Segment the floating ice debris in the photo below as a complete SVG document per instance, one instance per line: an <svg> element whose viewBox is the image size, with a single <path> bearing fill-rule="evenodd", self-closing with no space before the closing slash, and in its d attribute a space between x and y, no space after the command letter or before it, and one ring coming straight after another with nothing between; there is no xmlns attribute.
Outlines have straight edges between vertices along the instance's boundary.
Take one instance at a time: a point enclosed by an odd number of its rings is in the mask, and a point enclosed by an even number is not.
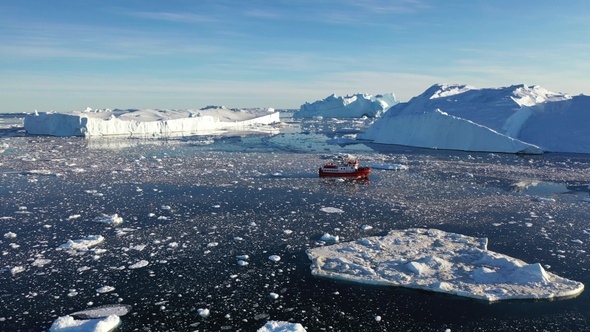
<svg viewBox="0 0 590 332"><path fill-rule="evenodd" d="M128 266L129 269L137 269L145 267L149 265L149 262L146 260L141 260L137 262Z"/></svg>
<svg viewBox="0 0 590 332"><path fill-rule="evenodd" d="M579 244L583 244L583 240L582 242L580 239L575 239L570 241L573 243Z"/></svg>
<svg viewBox="0 0 590 332"><path fill-rule="evenodd" d="M83 250L87 250L91 247L98 245L104 241L104 237L100 235L91 235L84 238L75 240L69 240L65 243L59 246L60 249L68 249Z"/></svg>
<svg viewBox="0 0 590 332"><path fill-rule="evenodd" d="M9 269L10 273L14 276L17 274L22 272L26 270L25 269L23 266L16 266L14 267Z"/></svg>
<svg viewBox="0 0 590 332"><path fill-rule="evenodd" d="M380 322L382 319L382 317L378 315L374 317L375 321Z"/></svg>
<svg viewBox="0 0 590 332"><path fill-rule="evenodd" d="M120 304L112 304L110 305L106 305L90 308L80 311L74 312L69 315L72 316L83 319L100 318L107 317L111 315L122 316L126 315L130 311L132 307L130 305Z"/></svg>
<svg viewBox="0 0 590 332"><path fill-rule="evenodd" d="M4 238L11 239L13 239L17 237L17 234L9 231L10 232L8 232L4 234Z"/></svg>
<svg viewBox="0 0 590 332"><path fill-rule="evenodd" d="M106 293L111 292L115 290L115 287L109 286L103 286L96 289L97 292L103 294L101 293Z"/></svg>
<svg viewBox="0 0 590 332"><path fill-rule="evenodd" d="M328 213L341 213L345 212L341 209L333 207L325 207L321 208L321 211Z"/></svg>
<svg viewBox="0 0 590 332"><path fill-rule="evenodd" d="M76 214L74 215L70 215L68 218L68 220L71 220L80 218L81 216L80 214Z"/></svg>
<svg viewBox="0 0 590 332"><path fill-rule="evenodd" d="M113 331L121 322L120 317L116 315L111 315L104 318L84 320L76 320L73 316L68 315L57 318L49 329L50 332L106 332Z"/></svg>
<svg viewBox="0 0 590 332"><path fill-rule="evenodd" d="M556 200L552 198L538 197L534 199L537 202L555 202Z"/></svg>
<svg viewBox="0 0 590 332"><path fill-rule="evenodd" d="M373 227L369 225L363 225L359 228L364 231L373 229Z"/></svg>
<svg viewBox="0 0 590 332"><path fill-rule="evenodd" d="M171 210L171 206L167 205L162 205L161 208L163 210Z"/></svg>
<svg viewBox="0 0 590 332"><path fill-rule="evenodd" d="M339 236L335 236L328 233L326 233L321 236L321 240L328 242L338 242L339 240Z"/></svg>
<svg viewBox="0 0 590 332"><path fill-rule="evenodd" d="M118 225L122 223L124 219L116 214L111 215L103 214L101 216L96 218L94 222L107 224L112 225Z"/></svg>
<svg viewBox="0 0 590 332"><path fill-rule="evenodd" d="M272 255L268 257L270 261L276 262L280 261L281 257L277 255Z"/></svg>
<svg viewBox="0 0 590 332"><path fill-rule="evenodd" d="M209 248L218 246L220 244L217 242L210 242L212 243L208 243L207 246L208 248L209 246Z"/></svg>
<svg viewBox="0 0 590 332"><path fill-rule="evenodd" d="M31 263L32 266L39 267L43 267L43 266L48 264L52 262L51 261L50 259L38 258Z"/></svg>
<svg viewBox="0 0 590 332"><path fill-rule="evenodd" d="M293 323L281 321L268 321L263 327L257 330L257 332L306 332L306 329L299 323Z"/></svg>
<svg viewBox="0 0 590 332"><path fill-rule="evenodd" d="M387 236L367 238L353 242L336 244L307 250L308 257L312 260L311 270L313 275L330 278L369 284L399 286L427 290L492 301L515 299L547 299L576 296L585 288L582 283L564 278L544 270L540 264L528 264L518 259L487 250L487 239L471 237L453 233L449 233L434 229L408 229L391 231Z"/></svg>
<svg viewBox="0 0 590 332"><path fill-rule="evenodd" d="M374 164L373 163L372 168L376 169L389 170L408 170L409 168L408 166L399 164Z"/></svg>
<svg viewBox="0 0 590 332"><path fill-rule="evenodd" d="M276 293L272 292L269 294L269 298L270 298L274 300L278 299L279 297L280 296Z"/></svg>
<svg viewBox="0 0 590 332"><path fill-rule="evenodd" d="M210 310L205 308L206 309L201 308L197 310L197 312L201 317L206 318L210 316Z"/></svg>

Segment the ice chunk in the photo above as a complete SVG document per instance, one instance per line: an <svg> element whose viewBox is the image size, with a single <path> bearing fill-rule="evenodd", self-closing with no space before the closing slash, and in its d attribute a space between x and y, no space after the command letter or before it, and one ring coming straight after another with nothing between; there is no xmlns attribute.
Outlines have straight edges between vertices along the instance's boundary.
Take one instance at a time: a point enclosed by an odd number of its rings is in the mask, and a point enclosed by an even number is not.
<svg viewBox="0 0 590 332"><path fill-rule="evenodd" d="M75 312L70 314L70 316L74 316L78 318L84 319L99 318L107 317L111 315L122 316L126 315L130 311L132 307L130 305L120 304L115 305L106 305L90 308L80 311Z"/></svg>
<svg viewBox="0 0 590 332"><path fill-rule="evenodd" d="M73 316L68 315L57 318L49 329L50 332L60 332L58 331L67 332L106 332L113 331L121 322L120 317L116 315L111 315L105 318L84 320L76 320Z"/></svg>
<svg viewBox="0 0 590 332"><path fill-rule="evenodd" d="M281 321L268 321L263 327L257 330L257 332L306 332L306 329L299 323L292 323Z"/></svg>
<svg viewBox="0 0 590 332"><path fill-rule="evenodd" d="M112 225L118 225L122 223L124 219L116 214L111 215L103 214L99 217L98 217L94 220L95 222L107 224Z"/></svg>
<svg viewBox="0 0 590 332"><path fill-rule="evenodd" d="M104 242L104 237L100 235L91 235L81 239L69 240L65 243L59 246L60 249L68 249L83 250L87 250L91 247L95 246L103 242Z"/></svg>
<svg viewBox="0 0 590 332"><path fill-rule="evenodd" d="M564 278L546 271L539 263L529 264L515 258L487 250L487 239L470 237L454 233L449 233L434 229L407 229L392 231L384 237L371 237L348 243L337 244L307 250L308 257L312 260L311 270L313 275L343 280L370 284L400 286L446 293L492 301L515 299L547 299L576 296L585 288L582 283Z"/></svg>

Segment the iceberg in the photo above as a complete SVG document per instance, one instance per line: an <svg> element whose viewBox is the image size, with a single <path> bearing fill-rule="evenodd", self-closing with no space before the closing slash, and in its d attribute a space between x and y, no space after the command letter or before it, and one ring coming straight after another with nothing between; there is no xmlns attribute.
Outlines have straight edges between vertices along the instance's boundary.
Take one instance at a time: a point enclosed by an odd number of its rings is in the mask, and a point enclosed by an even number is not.
<svg viewBox="0 0 590 332"><path fill-rule="evenodd" d="M493 302L502 300L525 299L551 299L577 296L585 289L582 283L564 278L547 271L538 263L528 264L518 259L487 250L487 238L478 238L432 229L413 228L404 230L394 230L383 236L369 237L353 242L336 244L307 250L307 254L312 262L311 273L315 276L375 285L398 286L451 294Z"/></svg>
<svg viewBox="0 0 590 332"><path fill-rule="evenodd" d="M93 110L89 108L82 112L67 113L37 112L24 116L24 128L28 134L37 135L98 137L103 136L150 137L189 136L223 130L244 130L280 122L279 113L272 108L254 109L228 109L224 107L209 107L199 110L166 110L144 109L110 110Z"/></svg>
<svg viewBox="0 0 590 332"><path fill-rule="evenodd" d="M465 85L435 84L420 95L413 98L408 102L396 104L370 126L364 134L360 134L357 138L383 144L395 144L420 147L470 151L479 151L509 153L541 153L545 151L558 152L590 153L590 136L585 128L590 118L590 97L582 95L572 97L566 94L552 92L538 86L515 85L502 88L486 88L480 89Z"/></svg>
<svg viewBox="0 0 590 332"><path fill-rule="evenodd" d="M294 113L293 118L310 118L314 117L335 118L359 118L365 116L371 118L376 118L380 116L391 107L399 102L395 97L393 93L380 94L380 95L360 94L341 96L333 94L322 100L303 104L298 111Z"/></svg>

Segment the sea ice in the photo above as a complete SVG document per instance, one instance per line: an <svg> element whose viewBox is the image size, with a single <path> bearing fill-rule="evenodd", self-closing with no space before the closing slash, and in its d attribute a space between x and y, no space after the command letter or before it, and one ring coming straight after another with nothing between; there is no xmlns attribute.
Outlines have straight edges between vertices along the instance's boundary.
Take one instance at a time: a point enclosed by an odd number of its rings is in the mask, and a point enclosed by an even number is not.
<svg viewBox="0 0 590 332"><path fill-rule="evenodd" d="M115 214L111 215L103 214L101 216L97 217L94 221L94 222L107 224L115 226L120 224L123 222L123 218Z"/></svg>
<svg viewBox="0 0 590 332"><path fill-rule="evenodd" d="M111 292L115 290L115 287L109 286L103 286L96 289L97 292L103 294L101 293L106 293Z"/></svg>
<svg viewBox="0 0 590 332"><path fill-rule="evenodd" d="M69 240L65 243L59 246L60 249L68 249L83 250L87 250L91 247L98 245L104 241L104 237L100 235L91 235L81 239Z"/></svg>
<svg viewBox="0 0 590 332"><path fill-rule="evenodd" d="M582 292L585 286L581 283L564 278L544 270L540 264L528 264L518 259L487 250L487 239L473 237L431 229L392 230L387 236L371 237L352 242L336 244L307 250L308 257L312 260L311 270L313 275L323 277L369 284L399 286L427 290L492 301L516 299L548 299L575 296Z"/></svg>
<svg viewBox="0 0 590 332"><path fill-rule="evenodd" d="M257 332L306 332L306 329L299 323L292 323L281 321L268 321L263 327L257 330Z"/></svg>
<svg viewBox="0 0 590 332"><path fill-rule="evenodd" d="M142 268L149 265L149 262L146 260L141 260L137 262L128 266L129 269L137 269Z"/></svg>
<svg viewBox="0 0 590 332"><path fill-rule="evenodd" d="M49 329L50 332L59 332L57 331L66 332L106 332L113 331L121 322L120 317L116 315L111 315L105 318L84 320L76 320L73 316L68 315L57 318Z"/></svg>
<svg viewBox="0 0 590 332"><path fill-rule="evenodd" d="M122 316L126 315L131 309L130 305L121 304L113 305L106 305L90 308L69 314L78 318L84 319L99 318L107 317L111 315Z"/></svg>
<svg viewBox="0 0 590 332"><path fill-rule="evenodd" d="M16 234L12 232L8 232L4 234L4 238L11 239L13 239L17 237L17 234Z"/></svg>
<svg viewBox="0 0 590 332"><path fill-rule="evenodd" d="M345 212L341 209L333 207L325 207L321 208L321 211L328 213L341 213Z"/></svg>
<svg viewBox="0 0 590 332"><path fill-rule="evenodd" d="M373 163L372 168L376 169L391 170L408 170L408 166L399 164L374 164Z"/></svg>

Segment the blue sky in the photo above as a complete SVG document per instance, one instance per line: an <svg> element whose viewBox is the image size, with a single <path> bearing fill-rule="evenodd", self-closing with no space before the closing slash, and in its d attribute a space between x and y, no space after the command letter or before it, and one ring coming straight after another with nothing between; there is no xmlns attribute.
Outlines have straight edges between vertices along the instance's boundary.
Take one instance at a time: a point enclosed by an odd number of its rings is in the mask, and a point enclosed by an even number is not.
<svg viewBox="0 0 590 332"><path fill-rule="evenodd" d="M436 83L457 83L485 87L499 87L517 84L540 85L552 91L573 94L590 94L590 0L572 0L565 2L542 0L447 1L425 0L221 0L121 1L39 0L0 1L0 112L58 111L63 112L95 108L200 108L205 106L298 108L303 103L322 99L331 94L378 93L392 92L402 101L407 101Z"/></svg>

